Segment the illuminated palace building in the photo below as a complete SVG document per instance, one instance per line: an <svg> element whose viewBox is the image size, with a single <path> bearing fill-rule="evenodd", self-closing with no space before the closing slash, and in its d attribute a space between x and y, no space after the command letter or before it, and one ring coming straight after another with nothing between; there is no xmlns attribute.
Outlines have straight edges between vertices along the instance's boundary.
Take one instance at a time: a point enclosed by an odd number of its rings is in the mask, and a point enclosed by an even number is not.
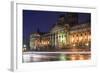
<svg viewBox="0 0 100 73"><path fill-rule="evenodd" d="M48 52L52 51L54 52L55 51L68 51L66 52L73 51L90 51L91 41L91 30L90 19L86 21L88 22L83 23L79 23L78 20L79 20L78 15L78 13L68 13L64 15L61 15L58 19L57 23L53 26L52 26L51 30L47 33L43 33L39 31L39 30L38 28L37 32L30 35L30 50L37 51L50 51Z"/></svg>
<svg viewBox="0 0 100 73"><path fill-rule="evenodd" d="M79 22L79 13L68 13L64 14L59 16L61 17L59 17L57 22L53 25L49 32L40 32L39 28L38 30L37 28L37 32L32 33L30 36L30 40L29 44L30 49L29 50L31 51L40 52L44 51L42 52L71 52L70 54L66 53L67 54L63 53L51 54L47 54L45 55L49 57L46 57L46 59L50 59L48 58L52 55L55 55L51 58L56 58L56 60L58 56L60 57L61 55L61 59L65 60L65 58L67 58L71 60L85 60L90 59L91 55L90 56L91 46L91 23L89 22L91 22L90 18L91 18L89 15L89 19L87 21L83 22ZM83 53L72 53L74 52L85 52ZM87 53L88 52L90 53Z"/></svg>

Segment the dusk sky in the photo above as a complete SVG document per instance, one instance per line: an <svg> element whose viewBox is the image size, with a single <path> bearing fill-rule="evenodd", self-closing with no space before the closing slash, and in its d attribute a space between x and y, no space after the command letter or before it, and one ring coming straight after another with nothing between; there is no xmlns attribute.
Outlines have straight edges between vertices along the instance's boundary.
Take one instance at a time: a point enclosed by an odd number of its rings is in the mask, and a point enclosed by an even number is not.
<svg viewBox="0 0 100 73"><path fill-rule="evenodd" d="M49 32L53 25L56 24L57 21L60 15L65 14L64 12L57 12L43 11L39 11L27 10L23 10L23 39L29 39L30 34L34 33L35 31L36 33L38 28L41 32ZM83 23L87 21L90 17L90 14L86 13L79 13L78 19L79 17L79 23Z"/></svg>

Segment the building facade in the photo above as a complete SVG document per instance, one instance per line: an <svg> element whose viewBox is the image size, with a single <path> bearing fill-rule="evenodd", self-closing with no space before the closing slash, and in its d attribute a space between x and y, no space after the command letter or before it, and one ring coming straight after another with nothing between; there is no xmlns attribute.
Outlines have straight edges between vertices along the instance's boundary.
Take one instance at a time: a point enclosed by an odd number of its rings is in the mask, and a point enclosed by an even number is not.
<svg viewBox="0 0 100 73"><path fill-rule="evenodd" d="M61 18L59 18L57 23L52 28L50 31L51 32L46 33L41 35L40 33L34 34L36 33L31 34L30 39L30 49L33 50L49 50L47 51L52 50L63 50L61 49L69 50L74 48L78 48L76 50L82 51L83 48L86 51L90 51L91 41L91 29L90 22L85 23L83 24L79 24L78 21L77 14L72 14L72 13L68 15L67 14L67 18L66 15L62 16L59 17ZM74 24L75 22L75 26Z"/></svg>

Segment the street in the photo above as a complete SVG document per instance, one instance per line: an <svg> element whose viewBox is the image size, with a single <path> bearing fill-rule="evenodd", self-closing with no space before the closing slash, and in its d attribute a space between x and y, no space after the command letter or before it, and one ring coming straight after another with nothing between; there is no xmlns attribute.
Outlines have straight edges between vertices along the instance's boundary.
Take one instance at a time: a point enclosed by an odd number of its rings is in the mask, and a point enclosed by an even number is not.
<svg viewBox="0 0 100 73"><path fill-rule="evenodd" d="M78 60L86 60L90 59L90 52L37 52L34 51L30 52L24 52L23 55L23 60L24 64L26 62L40 62L53 61L65 61Z"/></svg>

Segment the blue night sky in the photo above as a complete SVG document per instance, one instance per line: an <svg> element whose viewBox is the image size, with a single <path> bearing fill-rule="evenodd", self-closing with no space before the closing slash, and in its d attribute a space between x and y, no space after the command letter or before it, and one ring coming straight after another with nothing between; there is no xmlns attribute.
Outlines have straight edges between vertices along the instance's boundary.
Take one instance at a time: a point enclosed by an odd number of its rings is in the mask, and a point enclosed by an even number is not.
<svg viewBox="0 0 100 73"><path fill-rule="evenodd" d="M29 39L30 34L38 31L36 30L39 29L41 33L42 32L49 32L52 27L57 21L60 15L65 14L65 12L58 12L44 11L39 11L27 10L23 10L23 39ZM87 21L90 17L90 14L86 13L79 13L79 17L78 15L79 19L79 23L83 23Z"/></svg>

